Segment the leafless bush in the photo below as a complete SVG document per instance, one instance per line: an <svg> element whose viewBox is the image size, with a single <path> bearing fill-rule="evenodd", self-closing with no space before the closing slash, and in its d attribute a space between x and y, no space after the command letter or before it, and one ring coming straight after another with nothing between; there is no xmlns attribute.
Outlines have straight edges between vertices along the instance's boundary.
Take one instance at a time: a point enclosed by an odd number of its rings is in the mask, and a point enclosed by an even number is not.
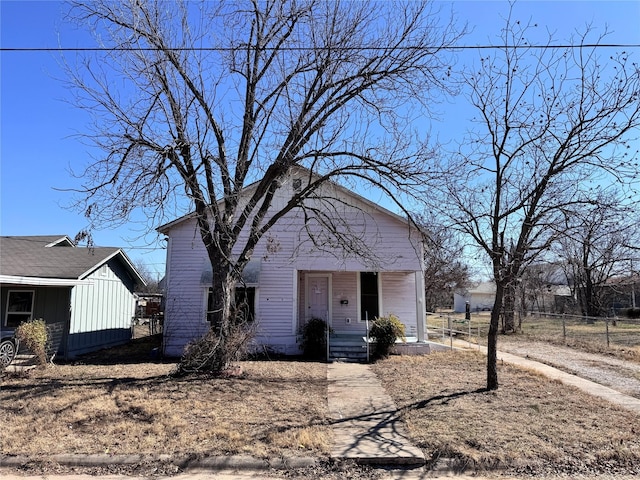
<svg viewBox="0 0 640 480"><path fill-rule="evenodd" d="M232 325L227 335L221 336L212 328L202 337L188 344L178 366L177 375L208 372L218 376L229 370L233 363L241 360L248 355L255 333L255 323L244 322L239 324Z"/></svg>

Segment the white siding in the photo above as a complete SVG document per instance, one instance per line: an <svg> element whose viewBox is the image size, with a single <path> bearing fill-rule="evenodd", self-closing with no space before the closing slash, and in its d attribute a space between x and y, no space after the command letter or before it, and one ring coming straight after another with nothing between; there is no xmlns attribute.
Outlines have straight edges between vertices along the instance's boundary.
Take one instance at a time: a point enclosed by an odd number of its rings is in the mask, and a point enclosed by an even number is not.
<svg viewBox="0 0 640 480"><path fill-rule="evenodd" d="M416 313L416 293L414 272L422 270L422 251L417 236L410 236L407 223L383 212L356 196L347 195L340 189L332 189L331 196L341 199L332 206L341 229L349 229L367 255L358 255L341 249L330 235L320 235L325 242L325 248L318 249L310 240L306 228L319 232L311 223L304 225L304 217L300 210L294 210L279 221L258 244L253 253L253 259L261 262L257 300L258 341L270 345L276 350L286 353L297 352L296 338L299 321L304 318L304 272L331 272L332 286L331 304L333 328L337 331L359 331L365 327L358 322L357 271L389 272L382 289L384 308L396 314L408 325L407 335L415 335ZM181 355L185 344L206 332L208 326L204 313L207 285L202 284L202 273L211 268L194 219L186 219L172 225L167 233L170 238L167 256L167 284L164 333L165 354L176 356ZM284 187L273 202L279 207L290 198L292 191ZM356 207L345 206L344 201L352 203ZM348 304L341 304L340 300L348 300Z"/></svg>
<svg viewBox="0 0 640 480"><path fill-rule="evenodd" d="M194 220L189 220L176 225L171 231L169 249L167 256L167 270L169 274L165 295L165 321L163 329L164 353L170 356L181 356L185 345L190 341L203 335L207 330L208 326L205 316L205 297L208 286L202 284L201 280L203 271L207 269L208 258Z"/></svg>
<svg viewBox="0 0 640 480"><path fill-rule="evenodd" d="M415 276L413 273L395 272L386 272L381 275L381 289L382 295L383 315L386 316L393 314L398 317L405 326L405 333L407 337L417 337L417 312L416 293Z"/></svg>
<svg viewBox="0 0 640 480"><path fill-rule="evenodd" d="M339 333L364 333L365 325L358 321L359 316L357 291L358 276L358 272L335 272L333 275L333 294L332 298L333 306L333 311L332 328ZM340 303L343 301L349 302L346 304Z"/></svg>

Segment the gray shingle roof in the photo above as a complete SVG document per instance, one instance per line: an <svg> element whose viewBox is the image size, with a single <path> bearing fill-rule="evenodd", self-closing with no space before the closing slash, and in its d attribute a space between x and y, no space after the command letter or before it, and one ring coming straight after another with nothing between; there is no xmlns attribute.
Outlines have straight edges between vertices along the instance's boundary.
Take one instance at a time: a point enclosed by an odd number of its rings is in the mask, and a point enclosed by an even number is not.
<svg viewBox="0 0 640 480"><path fill-rule="evenodd" d="M69 238L64 235L56 235L52 236L0 236L0 275L50 278L81 279L112 257L121 252L119 248L111 247L102 247L88 248L71 246ZM57 243L58 245L46 246Z"/></svg>

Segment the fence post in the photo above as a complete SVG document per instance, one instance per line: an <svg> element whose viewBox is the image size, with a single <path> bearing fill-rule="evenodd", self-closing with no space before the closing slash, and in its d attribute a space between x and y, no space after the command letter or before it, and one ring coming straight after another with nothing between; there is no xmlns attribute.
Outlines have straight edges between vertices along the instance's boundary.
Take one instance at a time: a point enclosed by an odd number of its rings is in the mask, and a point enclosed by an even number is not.
<svg viewBox="0 0 640 480"><path fill-rule="evenodd" d="M563 313L562 315L562 319L563 337L563 341L566 345L566 320L565 313Z"/></svg>
<svg viewBox="0 0 640 480"><path fill-rule="evenodd" d="M445 317L443 316L442 316L442 336L443 342L445 341L446 337ZM447 315L447 318L449 318L449 315Z"/></svg>
<svg viewBox="0 0 640 480"><path fill-rule="evenodd" d="M449 333L450 343L450 347L452 351L453 349L453 335L452 320L450 316L448 318Z"/></svg>
<svg viewBox="0 0 640 480"><path fill-rule="evenodd" d="M609 328L609 318L605 316L606 337L606 341L607 347L608 349L610 347Z"/></svg>

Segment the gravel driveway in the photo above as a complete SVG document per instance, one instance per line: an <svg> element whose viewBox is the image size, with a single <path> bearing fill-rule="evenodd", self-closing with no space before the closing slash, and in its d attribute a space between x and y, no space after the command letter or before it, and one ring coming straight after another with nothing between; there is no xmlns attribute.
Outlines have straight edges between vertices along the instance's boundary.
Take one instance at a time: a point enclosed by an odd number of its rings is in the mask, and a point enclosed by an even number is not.
<svg viewBox="0 0 640 480"><path fill-rule="evenodd" d="M606 386L630 396L640 399L640 364L633 362L603 355L584 352L574 349L542 342L514 342L507 339L499 338L498 350L541 362L567 372Z"/></svg>

